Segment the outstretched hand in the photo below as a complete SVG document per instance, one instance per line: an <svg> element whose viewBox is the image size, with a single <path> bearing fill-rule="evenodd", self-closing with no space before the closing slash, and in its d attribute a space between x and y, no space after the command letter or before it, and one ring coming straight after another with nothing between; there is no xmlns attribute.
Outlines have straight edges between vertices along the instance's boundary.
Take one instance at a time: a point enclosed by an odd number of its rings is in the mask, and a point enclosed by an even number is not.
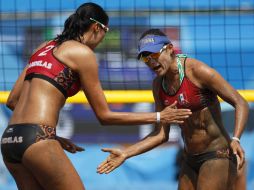
<svg viewBox="0 0 254 190"><path fill-rule="evenodd" d="M103 148L102 151L107 152L111 153L110 154L107 158L107 159L102 162L97 168L97 173L102 174L107 174L109 173L118 167L127 159L125 154L119 149Z"/></svg>
<svg viewBox="0 0 254 190"><path fill-rule="evenodd" d="M245 153L239 142L238 142L234 140L232 140L230 145L233 152L237 157L238 170L239 168L240 170L243 166L245 162Z"/></svg>
<svg viewBox="0 0 254 190"><path fill-rule="evenodd" d="M174 103L168 106L161 111L161 121L165 123L171 124L172 123L179 124L183 123L185 119L186 119L192 114L191 110L187 109L176 109L177 101L174 102Z"/></svg>
<svg viewBox="0 0 254 190"><path fill-rule="evenodd" d="M58 136L56 136L56 140L59 142L63 149L71 153L74 153L84 151L84 148L80 147L73 143L69 139Z"/></svg>

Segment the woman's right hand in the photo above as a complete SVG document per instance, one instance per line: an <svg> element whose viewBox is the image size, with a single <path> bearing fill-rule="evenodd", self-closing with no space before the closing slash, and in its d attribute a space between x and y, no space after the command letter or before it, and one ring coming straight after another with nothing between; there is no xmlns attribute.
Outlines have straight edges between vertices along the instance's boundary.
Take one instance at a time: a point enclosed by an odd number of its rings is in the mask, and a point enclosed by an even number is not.
<svg viewBox="0 0 254 190"><path fill-rule="evenodd" d="M169 124L173 123L177 124L181 124L185 121L184 120L188 118L192 113L190 109L178 109L176 108L177 102L176 100L174 103L169 106L168 106L161 111L160 113L161 115L160 122Z"/></svg>
<svg viewBox="0 0 254 190"><path fill-rule="evenodd" d="M102 162L97 168L97 173L102 174L107 174L109 173L118 167L122 164L124 163L124 162L127 158L123 151L121 149L113 148L103 148L102 151L107 152L111 153L110 154L107 158L107 159Z"/></svg>
<svg viewBox="0 0 254 190"><path fill-rule="evenodd" d="M60 144L63 149L71 153L74 153L84 151L84 148L81 147L71 142L71 140L69 139L58 136L56 136L56 139Z"/></svg>

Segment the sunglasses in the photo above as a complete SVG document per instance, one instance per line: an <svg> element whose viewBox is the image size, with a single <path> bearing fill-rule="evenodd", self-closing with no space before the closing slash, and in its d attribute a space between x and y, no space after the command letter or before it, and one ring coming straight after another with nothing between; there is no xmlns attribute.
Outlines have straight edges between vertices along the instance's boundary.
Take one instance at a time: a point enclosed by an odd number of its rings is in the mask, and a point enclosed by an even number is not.
<svg viewBox="0 0 254 190"><path fill-rule="evenodd" d="M148 55L145 55L141 54L140 60L145 63L147 63L152 59L158 59L163 51L166 50L167 46L168 45L164 45L160 50L160 51L156 53L152 53Z"/></svg>
<svg viewBox="0 0 254 190"><path fill-rule="evenodd" d="M90 18L90 20L100 25L100 26L105 32L106 34L109 30L109 28L100 22L93 18Z"/></svg>

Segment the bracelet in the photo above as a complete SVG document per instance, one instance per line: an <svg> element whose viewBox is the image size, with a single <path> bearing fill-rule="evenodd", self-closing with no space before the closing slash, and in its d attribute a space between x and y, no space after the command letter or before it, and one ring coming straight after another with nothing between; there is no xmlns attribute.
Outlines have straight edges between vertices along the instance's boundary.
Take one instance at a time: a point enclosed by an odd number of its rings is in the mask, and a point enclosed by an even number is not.
<svg viewBox="0 0 254 190"><path fill-rule="evenodd" d="M232 140L234 140L240 143L240 139L239 138L234 136L233 138L232 136Z"/></svg>
<svg viewBox="0 0 254 190"><path fill-rule="evenodd" d="M156 123L160 123L160 112L156 112Z"/></svg>

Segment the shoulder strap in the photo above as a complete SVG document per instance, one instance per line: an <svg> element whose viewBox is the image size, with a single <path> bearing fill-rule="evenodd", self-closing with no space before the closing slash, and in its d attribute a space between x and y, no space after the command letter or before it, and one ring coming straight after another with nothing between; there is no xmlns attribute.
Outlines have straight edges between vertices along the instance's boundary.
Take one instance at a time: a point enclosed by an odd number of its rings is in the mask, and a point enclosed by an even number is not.
<svg viewBox="0 0 254 190"><path fill-rule="evenodd" d="M185 58L186 61L187 55L183 54L178 54L176 55L177 57L177 65L179 74L180 84L182 83L184 76L184 72L185 74L184 69L184 68L182 64L181 63L181 59L179 58Z"/></svg>

